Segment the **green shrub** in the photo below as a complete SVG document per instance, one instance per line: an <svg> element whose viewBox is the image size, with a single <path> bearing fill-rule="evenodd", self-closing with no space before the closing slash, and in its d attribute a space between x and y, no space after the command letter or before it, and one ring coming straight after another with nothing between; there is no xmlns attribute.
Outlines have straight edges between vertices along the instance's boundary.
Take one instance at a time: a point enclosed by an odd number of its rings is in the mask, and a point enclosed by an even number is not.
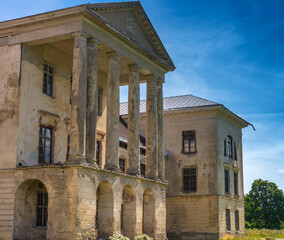
<svg viewBox="0 0 284 240"><path fill-rule="evenodd" d="M152 238L145 234L141 235L140 235L134 238L134 240L154 240Z"/></svg>
<svg viewBox="0 0 284 240"><path fill-rule="evenodd" d="M115 234L111 236L110 235L109 240L130 240L130 239L120 234Z"/></svg>

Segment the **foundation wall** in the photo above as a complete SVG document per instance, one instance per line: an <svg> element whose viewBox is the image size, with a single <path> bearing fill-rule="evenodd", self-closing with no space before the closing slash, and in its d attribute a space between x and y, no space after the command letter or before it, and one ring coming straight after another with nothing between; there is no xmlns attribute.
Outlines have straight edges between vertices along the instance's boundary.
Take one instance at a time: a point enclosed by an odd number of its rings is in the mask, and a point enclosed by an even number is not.
<svg viewBox="0 0 284 240"><path fill-rule="evenodd" d="M19 45L5 46L0 47L0 90L0 149L1 153L0 160L0 168L11 168L15 167L16 163L17 149L17 145L19 114L19 99L20 93L19 89L20 79L21 51L21 45L17 44Z"/></svg>
<svg viewBox="0 0 284 240"><path fill-rule="evenodd" d="M239 200L230 199L225 197L220 197L219 200L219 216L220 234L221 238L225 235L244 235L245 233L245 225L244 206L244 202ZM226 228L226 209L230 209L230 213L231 231L227 231ZM235 226L235 210L239 211L239 231L236 231Z"/></svg>
<svg viewBox="0 0 284 240"><path fill-rule="evenodd" d="M0 170L0 240L21 239L38 239L40 235L42 239L52 240L55 239L80 239L82 240L89 239L93 240L97 238L96 220L97 191L100 185L101 195L106 191L104 186L108 184L112 197L105 199L104 209L99 209L104 211L109 208L110 204L113 206L112 211L108 211L109 215L101 224L105 224L109 229L108 236L114 233L118 233L124 231L132 237L142 234L146 219L150 220L149 224L153 227L153 231L149 233L157 240L162 240L166 239L166 221L165 184L104 170L92 169L79 166L59 167L61 166L35 166L37 167L21 168L13 170ZM36 227L36 195L31 202L32 193L27 191L29 189L33 191L38 188L45 188L48 195L48 222L47 227ZM148 210L153 214L153 219L143 215L145 200L145 193L149 192L153 195L153 204L148 205ZM125 212L131 219L126 218L129 222L126 230L121 225L121 209L122 203L125 207ZM126 189L133 189L129 199L123 195ZM37 183L35 188L30 185ZM41 183L44 187L37 184ZM127 205L129 201L131 204Z"/></svg>
<svg viewBox="0 0 284 240"><path fill-rule="evenodd" d="M199 197L167 197L167 230L168 238L177 240L184 239L190 240L193 239L218 239L218 197L208 196Z"/></svg>

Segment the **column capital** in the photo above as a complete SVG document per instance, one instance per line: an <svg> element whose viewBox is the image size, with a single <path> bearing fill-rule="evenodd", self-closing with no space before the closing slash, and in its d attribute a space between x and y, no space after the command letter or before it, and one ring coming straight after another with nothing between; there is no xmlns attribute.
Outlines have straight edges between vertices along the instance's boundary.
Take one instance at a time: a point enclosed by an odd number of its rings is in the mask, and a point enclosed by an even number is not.
<svg viewBox="0 0 284 240"><path fill-rule="evenodd" d="M131 64L127 65L129 69L129 71L136 71L140 69L139 65L135 63L133 64Z"/></svg>
<svg viewBox="0 0 284 240"><path fill-rule="evenodd" d="M108 52L106 53L109 58L116 58L120 59L121 56L118 52L114 51L110 51L112 52Z"/></svg>
<svg viewBox="0 0 284 240"><path fill-rule="evenodd" d="M100 44L100 40L99 42L98 40L91 36L89 36L88 39L87 38L89 44L93 44L96 45Z"/></svg>
<svg viewBox="0 0 284 240"><path fill-rule="evenodd" d="M156 74L150 73L152 74L148 74L145 76L146 80L154 80L155 79L156 81L157 77L154 75Z"/></svg>
<svg viewBox="0 0 284 240"><path fill-rule="evenodd" d="M157 84L163 84L164 83L164 79L163 79L159 77L158 79L157 77Z"/></svg>
<svg viewBox="0 0 284 240"><path fill-rule="evenodd" d="M76 32L72 33L72 36L75 37L81 37L88 38L88 35L82 32Z"/></svg>

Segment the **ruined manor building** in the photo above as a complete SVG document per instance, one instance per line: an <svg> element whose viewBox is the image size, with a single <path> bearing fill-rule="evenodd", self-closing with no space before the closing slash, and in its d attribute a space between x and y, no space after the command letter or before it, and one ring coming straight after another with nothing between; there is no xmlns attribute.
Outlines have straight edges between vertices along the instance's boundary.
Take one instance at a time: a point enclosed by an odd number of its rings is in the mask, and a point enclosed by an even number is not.
<svg viewBox="0 0 284 240"><path fill-rule="evenodd" d="M122 233L130 238L145 233L158 240L166 239L166 190L163 133L163 85L165 74L175 68L163 45L139 2L129 2L98 4L88 4L13 20L0 23L0 192L0 240L87 239L105 238L115 233ZM119 165L119 89L121 85L129 85L128 106L129 118L127 140L127 155L128 163L123 173ZM140 174L140 154L141 148L139 126L140 83L147 83L147 98L145 146L144 147L145 177Z"/></svg>
<svg viewBox="0 0 284 240"><path fill-rule="evenodd" d="M250 124L220 104L191 95L184 96L168 97L164 98L162 107L164 111L163 134L165 150L165 177L168 182L166 193L167 229L167 236L169 240L216 240L221 238L225 235L241 235L245 234L244 207L243 170L242 147L242 129ZM143 99L140 103L140 129L142 136L147 134L147 102ZM121 103L120 112L122 120L128 122L128 103Z"/></svg>

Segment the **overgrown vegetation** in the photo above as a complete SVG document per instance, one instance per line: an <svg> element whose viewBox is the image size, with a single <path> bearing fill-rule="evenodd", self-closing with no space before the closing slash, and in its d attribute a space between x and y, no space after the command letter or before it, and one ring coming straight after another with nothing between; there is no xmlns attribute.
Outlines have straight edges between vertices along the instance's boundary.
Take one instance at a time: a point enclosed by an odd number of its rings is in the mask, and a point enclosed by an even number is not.
<svg viewBox="0 0 284 240"><path fill-rule="evenodd" d="M245 236L241 237L238 237L226 236L223 238L222 238L223 240L227 239L234 240L250 240L269 239L273 240L276 238L284 238L284 229L280 230L261 229L246 229L246 233Z"/></svg>
<svg viewBox="0 0 284 240"><path fill-rule="evenodd" d="M135 240L154 240L152 238L145 234L138 236L133 239Z"/></svg>
<svg viewBox="0 0 284 240"><path fill-rule="evenodd" d="M120 234L115 234L111 236L110 235L109 240L130 240L130 239ZM134 238L134 240L153 240L152 238L145 234L141 235L140 235Z"/></svg>
<svg viewBox="0 0 284 240"><path fill-rule="evenodd" d="M115 234L111 236L110 235L109 240L130 240L130 239L120 234Z"/></svg>
<svg viewBox="0 0 284 240"><path fill-rule="evenodd" d="M284 195L282 190L278 188L276 184L272 182L261 180L263 179L258 179L253 182L252 188L249 193L245 197L245 210L246 228L255 228L260 229L264 228L269 229L282 229L284 222Z"/></svg>

